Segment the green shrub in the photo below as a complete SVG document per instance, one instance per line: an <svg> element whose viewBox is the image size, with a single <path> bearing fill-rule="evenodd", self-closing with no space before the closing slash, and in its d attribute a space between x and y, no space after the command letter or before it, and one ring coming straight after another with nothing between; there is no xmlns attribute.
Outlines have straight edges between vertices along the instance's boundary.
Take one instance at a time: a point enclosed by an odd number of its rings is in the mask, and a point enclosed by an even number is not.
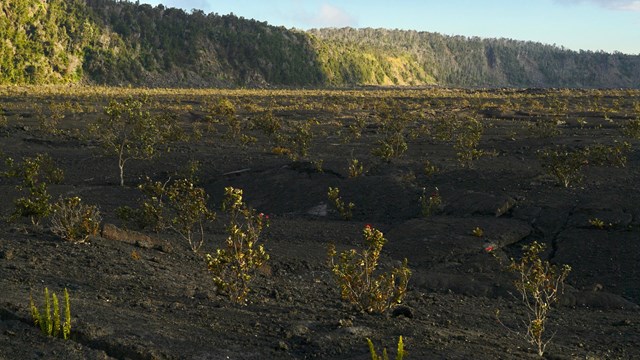
<svg viewBox="0 0 640 360"><path fill-rule="evenodd" d="M281 129L282 125L280 119L274 116L271 110L263 113L259 114L251 119L253 128L257 128L270 138L275 138Z"/></svg>
<svg viewBox="0 0 640 360"><path fill-rule="evenodd" d="M571 270L570 266L565 265L560 269L546 261L541 261L540 254L544 249L544 245L534 242L526 248L526 250L520 261L512 259L509 269L518 275L514 285L522 297L522 301L526 307L528 316L526 323L527 327L526 340L537 348L539 356L543 356L546 347L551 339L544 339L545 326L552 307L558 300L559 295L563 292L565 280Z"/></svg>
<svg viewBox="0 0 640 360"><path fill-rule="evenodd" d="M631 145L627 142L615 142L613 145L597 144L589 146L584 149L585 155L587 156L589 164L600 166L626 167L627 155L631 149Z"/></svg>
<svg viewBox="0 0 640 360"><path fill-rule="evenodd" d="M124 168L127 162L132 159L147 160L157 156L160 147L169 141L178 138L179 128L174 117L165 115L153 116L147 108L148 103L146 99L138 100L130 97L122 102L112 101L104 110L106 117L100 117L89 126L89 131L100 143L107 152L117 156L120 181L120 185L124 187Z"/></svg>
<svg viewBox="0 0 640 360"><path fill-rule="evenodd" d="M147 196L141 203L140 209L136 210L126 207L120 209L119 213L122 218L135 221L143 227L151 227L158 231L169 228L174 231L187 241L192 251L197 253L205 241L204 225L215 218L215 213L207 207L208 196L203 188L198 187L193 184L193 179L180 179L164 182L154 182L147 178L146 182L138 187Z"/></svg>
<svg viewBox="0 0 640 360"><path fill-rule="evenodd" d="M542 167L550 174L555 176L561 186L568 187L570 184L581 181L583 177L582 172L582 168L588 164L588 158L582 149L570 150L564 147L560 147L555 149L545 149L538 152L538 158L540 159Z"/></svg>
<svg viewBox="0 0 640 360"><path fill-rule="evenodd" d="M28 157L24 158L22 163L17 163L11 158L6 158L5 163L8 169L0 175L21 181L16 187L19 192L28 193L24 196L19 198L14 201L15 209L9 219L14 221L21 217L29 217L32 223L36 225L39 224L40 220L50 215L52 209L51 200L51 196L48 192L48 183L60 183L63 178L63 173L61 169L57 168L49 155L43 154L38 154L35 158Z"/></svg>
<svg viewBox="0 0 640 360"><path fill-rule="evenodd" d="M364 168L362 164L358 159L352 158L349 163L348 170L349 179L350 178L354 178L358 177L362 175L364 171Z"/></svg>
<svg viewBox="0 0 640 360"><path fill-rule="evenodd" d="M78 243L83 242L91 235L96 235L99 231L102 218L96 206L83 204L79 197L70 197L72 198L61 199L53 205L53 212L51 218L51 231L58 236L65 240Z"/></svg>
<svg viewBox="0 0 640 360"><path fill-rule="evenodd" d="M288 156L291 160L296 161L300 159L305 158L309 155L309 150L311 146L311 142L313 138L312 125L315 124L315 120L307 120L309 121L301 122L295 121L289 122L287 129L283 135L277 134L277 142L280 146L289 150Z"/></svg>
<svg viewBox="0 0 640 360"><path fill-rule="evenodd" d="M529 130L532 135L539 138L549 138L558 136L561 132L558 126L557 120L553 119L538 119L534 122L529 124Z"/></svg>
<svg viewBox="0 0 640 360"><path fill-rule="evenodd" d="M382 232L367 225L362 232L366 248L359 253L354 249L337 254L335 246L329 245L329 265L333 274L337 281L340 289L342 299L353 304L363 311L374 313L382 313L402 300L406 294L407 286L411 273L407 265L406 258L400 267L394 268L389 272L374 276L382 249L387 240L384 237Z"/></svg>
<svg viewBox="0 0 640 360"><path fill-rule="evenodd" d="M219 291L227 295L233 303L244 304L250 290L249 286L256 270L262 266L269 258L264 248L263 244L259 243L262 232L269 222L268 216L257 212L245 204L243 200L243 190L231 187L226 187L222 210L229 215L229 223L227 227L228 236L224 248L218 249L214 255L207 254L206 258L208 269L213 275L213 280Z"/></svg>
<svg viewBox="0 0 640 360"><path fill-rule="evenodd" d="M372 155L376 156L389 163L392 159L401 157L408 149L408 145L406 141L406 133L407 126L410 120L407 112L403 111L397 103L392 103L390 106L383 102L376 104L377 117L380 127L379 134L380 138L377 142L378 146L372 150Z"/></svg>
<svg viewBox="0 0 640 360"><path fill-rule="evenodd" d="M638 119L629 120L622 128L623 134L628 137L634 139L640 139L640 118L636 118Z"/></svg>
<svg viewBox="0 0 640 360"><path fill-rule="evenodd" d="M439 189L436 187L434 191L428 196L426 192L426 188L422 188L422 193L419 199L421 207L421 212L423 217L428 217L433 215L440 211L442 204L442 198L440 194Z"/></svg>
<svg viewBox="0 0 640 360"><path fill-rule="evenodd" d="M327 195L329 200L339 212L341 216L344 220L351 220L353 213L353 209L355 208L355 204L351 202L345 203L340 196L340 192L339 188L335 187L329 187Z"/></svg>

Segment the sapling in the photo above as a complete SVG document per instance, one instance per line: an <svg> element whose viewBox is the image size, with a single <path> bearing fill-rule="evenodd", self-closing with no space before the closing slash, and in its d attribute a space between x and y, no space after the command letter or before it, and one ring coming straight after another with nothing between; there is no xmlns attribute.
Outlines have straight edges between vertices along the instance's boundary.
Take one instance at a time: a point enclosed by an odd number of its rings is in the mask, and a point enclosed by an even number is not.
<svg viewBox="0 0 640 360"><path fill-rule="evenodd" d="M169 116L154 116L147 108L147 99L138 100L130 97L121 102L112 100L108 106L104 109L105 117L100 117L89 126L89 131L99 142L106 151L117 156L120 182L120 186L124 186L124 169L127 162L134 159L145 160L151 159L158 155L159 149L170 140L176 139L179 132L175 117Z"/></svg>
<svg viewBox="0 0 640 360"><path fill-rule="evenodd" d="M564 288L564 283L571 270L570 266L564 265L560 268L540 258L540 254L544 249L544 245L534 242L526 248L526 250L520 261L512 259L509 269L519 276L513 283L520 294L527 311L528 319L525 323L527 328L526 339L530 344L536 346L539 356L543 356L546 348L552 337L544 338L545 327L553 305L558 302Z"/></svg>

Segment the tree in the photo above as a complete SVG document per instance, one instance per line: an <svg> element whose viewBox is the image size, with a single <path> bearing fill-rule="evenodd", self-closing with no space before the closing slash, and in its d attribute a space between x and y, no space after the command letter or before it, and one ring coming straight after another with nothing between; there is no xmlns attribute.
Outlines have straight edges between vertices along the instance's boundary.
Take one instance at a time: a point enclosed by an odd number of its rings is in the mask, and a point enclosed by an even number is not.
<svg viewBox="0 0 640 360"><path fill-rule="evenodd" d="M117 155L120 178L120 185L124 187L124 168L126 163L132 159L148 160L154 158L158 153L161 146L170 140L178 138L179 130L175 118L168 116L153 116L145 107L147 103L146 99L138 100L130 97L122 102L112 101L104 110L106 117L101 117L89 127L90 132L95 136L107 152Z"/></svg>

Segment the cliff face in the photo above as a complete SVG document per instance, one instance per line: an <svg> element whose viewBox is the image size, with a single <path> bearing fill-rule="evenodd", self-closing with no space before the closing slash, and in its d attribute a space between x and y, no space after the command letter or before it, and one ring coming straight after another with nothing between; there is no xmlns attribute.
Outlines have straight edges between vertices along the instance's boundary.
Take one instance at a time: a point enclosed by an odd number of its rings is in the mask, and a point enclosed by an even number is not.
<svg viewBox="0 0 640 360"><path fill-rule="evenodd" d="M4 0L0 5L0 84L92 83L116 85L205 87L244 86L287 86L422 85L466 86L587 87L640 87L640 56L586 52L575 52L543 44L502 39L487 39L445 36L435 33L378 29L321 29L304 32L228 15L206 14L200 11L188 13L178 9L111 0Z"/></svg>

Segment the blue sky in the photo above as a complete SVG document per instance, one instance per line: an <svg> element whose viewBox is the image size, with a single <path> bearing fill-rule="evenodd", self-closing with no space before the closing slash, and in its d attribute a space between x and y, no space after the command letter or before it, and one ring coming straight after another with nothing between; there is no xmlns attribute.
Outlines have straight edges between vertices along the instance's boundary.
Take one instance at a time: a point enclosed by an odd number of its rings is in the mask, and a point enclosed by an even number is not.
<svg viewBox="0 0 640 360"><path fill-rule="evenodd" d="M640 0L398 0L394 1L372 0L350 0L346 1L318 0L141 0L141 2L156 5L161 3L168 7L178 7L187 10L195 9L222 14L234 13L235 15L267 22L272 25L303 29L319 27L368 27L438 32L443 34L488 37L500 37L554 44L575 50L603 50L609 52L618 51L630 54L640 54Z"/></svg>

